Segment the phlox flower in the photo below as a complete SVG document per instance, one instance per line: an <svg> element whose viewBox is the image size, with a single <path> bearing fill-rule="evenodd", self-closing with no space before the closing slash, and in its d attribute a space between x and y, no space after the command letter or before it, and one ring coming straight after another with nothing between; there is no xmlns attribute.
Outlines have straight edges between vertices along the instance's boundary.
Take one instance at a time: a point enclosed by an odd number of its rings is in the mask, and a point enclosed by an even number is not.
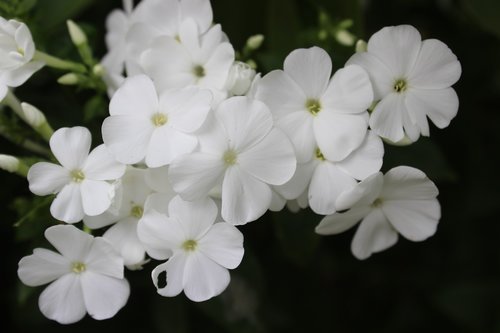
<svg viewBox="0 0 500 333"><path fill-rule="evenodd" d="M30 32L27 26L23 23L13 20L6 20L0 16L0 101L6 96L8 87L17 87L21 85L45 64L40 61L32 60L35 53L35 46Z"/></svg>
<svg viewBox="0 0 500 333"><path fill-rule="evenodd" d="M368 72L374 88L375 100L379 101L370 117L370 126L375 133L394 142L400 141L406 137L413 142L417 140L420 135L429 136L429 128L427 117L439 128L447 127L458 111L458 98L454 90L450 88L459 78L461 74L461 66L456 57L448 47L440 41L435 39L429 39L422 41L419 33L413 26L407 25L384 27L369 39L367 52L355 53L346 64L358 64Z"/></svg>
<svg viewBox="0 0 500 333"><path fill-rule="evenodd" d="M175 296L183 291L189 299L199 302L204 301L218 295L224 291L230 282L230 276L228 270L236 268L240 263L244 254L243 241L243 236L237 228L225 222L218 222L214 223L217 215L217 207L211 199L204 199L199 201L187 202L177 196L168 204L168 215L162 214L154 210L147 211L138 227L139 237L146 247L150 256L159 260L169 259L154 269L152 273L153 281L159 294L163 296ZM162 272L166 272L166 283L165 287L159 287L159 277Z"/></svg>
<svg viewBox="0 0 500 333"><path fill-rule="evenodd" d="M102 127L103 141L113 155L119 161L126 164L133 164L145 160L147 167L158 167L166 165L178 156L193 151L198 144L198 140L194 133L203 123L211 107L212 96L208 90L203 90L193 86L175 90L166 91L158 95L152 80L144 75L138 75L126 79L125 83L119 88L113 96L110 103L110 116L104 120Z"/></svg>
<svg viewBox="0 0 500 333"><path fill-rule="evenodd" d="M264 214L271 202L272 194L269 185L281 185L291 178L297 166L292 145L282 131L273 127L273 121L270 111L262 102L242 96L229 98L221 103L214 114L200 131L200 148L196 152L178 157L170 166L169 175L173 189L186 200L196 200L207 196L211 190L220 186L222 203L221 212L223 219L234 224L243 224L255 220Z"/></svg>
<svg viewBox="0 0 500 333"><path fill-rule="evenodd" d="M52 152L61 165L47 162L40 162L33 165L30 169L27 176L30 191L37 195L57 194L49 209L54 218L69 223L74 223L80 221L86 215L94 216L102 213L110 207L114 194L114 185L108 182L119 178L125 173L125 166L114 159L104 145L100 145L89 153L91 142L91 135L88 129L80 127L58 129L52 136L49 143Z"/></svg>
<svg viewBox="0 0 500 333"><path fill-rule="evenodd" d="M126 304L130 291L129 285L123 274L123 260L106 240L100 237L96 238L70 225L58 225L48 228L45 232L45 237L60 253L41 248L34 249L33 254L21 259L19 263L18 275L22 282L29 286L38 286L51 283L41 294L39 298L39 306L42 313L48 318L63 324L69 324L81 320L87 312L93 319L101 320L111 318Z"/></svg>
<svg viewBox="0 0 500 333"><path fill-rule="evenodd" d="M351 244L352 253L359 259L366 259L373 253L380 252L394 245L398 239L398 233L412 241L423 241L435 233L440 216L440 206L437 199L438 189L426 176L422 171L411 167L399 166L390 170L384 175L379 172L372 175L361 182L355 187L340 194L336 202L337 211L349 210L342 213L337 213L325 217L316 228L316 232L323 235L337 234L349 229L361 221Z"/></svg>
<svg viewBox="0 0 500 333"><path fill-rule="evenodd" d="M259 81L255 97L268 105L276 122L276 126L286 133L294 145L298 162L303 163L310 161L314 155L317 146L327 158L333 161L339 161L343 159L358 147L364 140L368 125L368 115L367 110L373 100L373 94L369 78L365 71L359 66L347 66L337 71L331 78L332 65L330 57L323 49L316 47L306 49L298 49L291 52L284 61L284 70L276 70L267 74Z"/></svg>

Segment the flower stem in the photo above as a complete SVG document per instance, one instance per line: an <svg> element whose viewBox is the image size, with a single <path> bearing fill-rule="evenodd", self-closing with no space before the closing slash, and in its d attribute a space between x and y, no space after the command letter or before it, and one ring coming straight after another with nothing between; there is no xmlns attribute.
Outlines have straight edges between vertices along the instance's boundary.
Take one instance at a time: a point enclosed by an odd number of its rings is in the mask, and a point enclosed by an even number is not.
<svg viewBox="0 0 500 333"><path fill-rule="evenodd" d="M37 50L34 55L34 59L42 61L48 66L53 68L72 71L80 73L85 73L87 70L85 66L81 64L65 60L58 58Z"/></svg>

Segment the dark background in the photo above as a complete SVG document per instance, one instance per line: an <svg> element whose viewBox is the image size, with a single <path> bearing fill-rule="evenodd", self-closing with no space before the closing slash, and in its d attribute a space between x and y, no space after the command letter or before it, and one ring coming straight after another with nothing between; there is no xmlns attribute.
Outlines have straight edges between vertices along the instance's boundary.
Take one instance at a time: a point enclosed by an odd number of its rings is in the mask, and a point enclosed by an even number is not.
<svg viewBox="0 0 500 333"><path fill-rule="evenodd" d="M43 242L43 229L54 223L43 204L38 210L25 179L2 172L0 198L2 213L0 234L3 252L0 268L1 306L0 331L5 332L118 332L125 330L148 332L419 332L425 331L480 332L500 332L500 182L498 161L500 139L500 2L493 0L334 1L330 0L213 0L214 20L219 22L237 50L242 48L248 36L261 32L267 37L264 46L254 57L263 72L282 67L283 60L293 48L319 45L327 49L334 61L334 68L340 68L353 52L352 48L339 45L331 36L320 41L317 31L346 18L354 19L353 33L365 39L386 25L413 24L425 38L439 38L452 49L462 64L462 77L455 87L460 99L459 113L447 129L431 128L431 139L422 139L408 148L387 147L383 170L403 164L421 168L439 186L442 217L436 235L422 243L413 243L401 238L395 247L359 262L349 251L354 230L337 236L319 237L312 231L321 218L307 210L297 214L285 212L266 214L262 219L241 228L245 235L245 256L240 267L233 271L231 285L221 296L200 304L191 302L183 295L168 299L157 295L148 273L157 263L149 263L142 272L126 272L133 288L128 304L113 319L100 322L87 317L75 325L63 326L42 317L36 302L42 288L23 288L16 275L18 261ZM111 9L120 6L120 1L74 0L38 0L35 6L19 15L31 28L38 48L64 58L79 60L68 36L64 22L68 17L83 25L97 57L104 55L104 19ZM107 99L90 91L60 86L55 81L63 72L44 68L15 92L19 97L43 110L54 127L84 125L94 130L96 145L100 139L100 123L106 114ZM0 152L23 156L34 156L0 137ZM12 225L29 209L34 216L17 228ZM16 123L9 109L0 110L3 121ZM319 11L327 14L329 20L318 21ZM35 140L22 124L17 125ZM7 4L16 0L0 0Z"/></svg>

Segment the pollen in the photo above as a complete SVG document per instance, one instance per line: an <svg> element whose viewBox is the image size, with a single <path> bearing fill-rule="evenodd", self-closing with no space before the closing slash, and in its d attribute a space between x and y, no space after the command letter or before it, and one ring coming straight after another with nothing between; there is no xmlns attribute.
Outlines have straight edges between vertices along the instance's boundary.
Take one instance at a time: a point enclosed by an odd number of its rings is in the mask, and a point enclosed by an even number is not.
<svg viewBox="0 0 500 333"><path fill-rule="evenodd" d="M193 67L193 74L198 78L203 78L205 75L205 71L204 67L200 65L197 65Z"/></svg>
<svg viewBox="0 0 500 333"><path fill-rule="evenodd" d="M326 160L323 154L319 148L316 148L315 153L316 160L317 159L321 161L325 161Z"/></svg>
<svg viewBox="0 0 500 333"><path fill-rule="evenodd" d="M71 175L72 181L76 183L80 183L85 179L85 175L82 171L82 170L77 169L72 171L71 170Z"/></svg>
<svg viewBox="0 0 500 333"><path fill-rule="evenodd" d="M182 248L186 251L190 252L195 250L197 246L197 242L194 240L187 240L182 244Z"/></svg>
<svg viewBox="0 0 500 333"><path fill-rule="evenodd" d="M237 163L237 154L234 150L230 149L225 152L223 156L224 164L225 162L226 166L231 166Z"/></svg>
<svg viewBox="0 0 500 333"><path fill-rule="evenodd" d="M153 124L157 127L160 127L164 125L168 122L168 118L166 114L160 113L155 113L152 118L152 120Z"/></svg>
<svg viewBox="0 0 500 333"><path fill-rule="evenodd" d="M321 105L319 101L315 99L308 99L305 104L306 107L309 112L314 116L316 116L321 110Z"/></svg>
<svg viewBox="0 0 500 333"><path fill-rule="evenodd" d="M72 272L79 274L83 273L86 269L86 265L84 263L77 261L78 262L73 262L71 266Z"/></svg>
<svg viewBox="0 0 500 333"><path fill-rule="evenodd" d="M131 208L130 212L130 216L133 217L138 218L138 219L142 217L144 212L143 206L135 205Z"/></svg>
<svg viewBox="0 0 500 333"><path fill-rule="evenodd" d="M380 198L377 198L372 204L371 206L375 208L378 208L382 206L383 202L384 201Z"/></svg>
<svg viewBox="0 0 500 333"><path fill-rule="evenodd" d="M393 88L395 92L400 93L405 92L407 89L407 83L405 79L399 79L395 81Z"/></svg>

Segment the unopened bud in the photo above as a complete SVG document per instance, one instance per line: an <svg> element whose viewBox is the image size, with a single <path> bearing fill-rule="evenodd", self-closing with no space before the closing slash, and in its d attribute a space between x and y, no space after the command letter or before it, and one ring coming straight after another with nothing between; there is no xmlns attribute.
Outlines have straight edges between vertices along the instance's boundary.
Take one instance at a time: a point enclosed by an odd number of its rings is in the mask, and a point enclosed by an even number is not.
<svg viewBox="0 0 500 333"><path fill-rule="evenodd" d="M341 45L350 46L354 45L355 41L355 37L353 34L346 30L338 30L335 36L336 39Z"/></svg>
<svg viewBox="0 0 500 333"><path fill-rule="evenodd" d="M367 44L364 40L360 39L356 42L356 44L355 49L356 53L365 52L367 51Z"/></svg>
<svg viewBox="0 0 500 333"><path fill-rule="evenodd" d="M71 20L67 20L67 25L70 36L73 43L77 46L79 46L87 43L87 38L85 34L81 28L74 22Z"/></svg>
<svg viewBox="0 0 500 333"><path fill-rule="evenodd" d="M255 70L249 65L240 61L236 61L231 68L226 86L230 94L239 96L244 95L248 92L249 89L256 74Z"/></svg>
<svg viewBox="0 0 500 333"><path fill-rule="evenodd" d="M2 169L11 173L15 173L18 170L20 162L18 158L15 157L10 155L0 154L0 169Z"/></svg>
<svg viewBox="0 0 500 333"><path fill-rule="evenodd" d="M257 50L262 44L264 40L264 36L262 34L259 34L249 37L246 44L249 49L252 50Z"/></svg>
<svg viewBox="0 0 500 333"><path fill-rule="evenodd" d="M92 70L95 76L102 77L104 75L105 71L104 67L100 64L95 64L97 65L93 66Z"/></svg>
<svg viewBox="0 0 500 333"><path fill-rule="evenodd" d="M36 128L40 126L47 121L45 116L39 109L28 103L22 102L21 105L24 118L27 124L34 128Z"/></svg>
<svg viewBox="0 0 500 333"><path fill-rule="evenodd" d="M74 73L67 73L59 78L57 81L59 84L66 85L76 85L79 81L79 77Z"/></svg>

